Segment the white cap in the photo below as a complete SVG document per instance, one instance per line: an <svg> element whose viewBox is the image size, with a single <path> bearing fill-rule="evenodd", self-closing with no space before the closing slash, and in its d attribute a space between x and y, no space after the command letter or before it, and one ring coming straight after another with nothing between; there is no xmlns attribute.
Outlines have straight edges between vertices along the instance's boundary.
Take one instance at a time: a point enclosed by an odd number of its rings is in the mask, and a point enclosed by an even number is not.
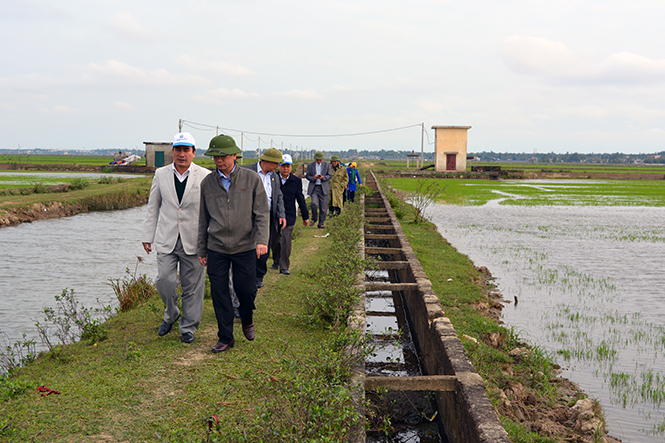
<svg viewBox="0 0 665 443"><path fill-rule="evenodd" d="M175 135L173 141L173 145L171 146L187 146L194 147L195 145L195 141L193 137L190 133L186 132L182 132Z"/></svg>
<svg viewBox="0 0 665 443"><path fill-rule="evenodd" d="M283 154L283 159L280 165L290 164L294 163L292 161L292 157L288 154Z"/></svg>

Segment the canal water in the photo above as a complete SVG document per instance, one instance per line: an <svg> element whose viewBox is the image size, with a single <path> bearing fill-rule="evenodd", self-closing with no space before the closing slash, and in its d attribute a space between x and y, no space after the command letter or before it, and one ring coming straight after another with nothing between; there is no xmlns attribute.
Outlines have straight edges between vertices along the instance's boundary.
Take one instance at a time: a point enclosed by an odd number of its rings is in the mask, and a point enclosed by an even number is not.
<svg viewBox="0 0 665 443"><path fill-rule="evenodd" d="M156 276L156 254L147 255L141 245L140 239L145 207L139 207L120 211L87 213L74 216L28 223L0 229L0 243L2 250L0 257L0 329L3 333L0 337L0 344L12 344L24 334L39 341L34 322L44 318L42 307L56 307L54 296L62 294L63 289L72 289L83 306L93 308L111 304L117 307L117 301L111 288L108 284L108 279L124 278L126 267L134 272L138 255L146 262L138 265L138 274L146 274L154 280Z"/></svg>
<svg viewBox="0 0 665 443"><path fill-rule="evenodd" d="M525 339L549 351L564 370L562 376L577 382L589 396L601 402L611 434L627 442L663 442L665 426L665 277L665 207L589 207L541 206L535 207L500 205L498 200L481 206L434 205L427 210L439 231L458 251L468 255L476 266L487 266L496 278L495 282L509 304L504 308L503 321Z"/></svg>

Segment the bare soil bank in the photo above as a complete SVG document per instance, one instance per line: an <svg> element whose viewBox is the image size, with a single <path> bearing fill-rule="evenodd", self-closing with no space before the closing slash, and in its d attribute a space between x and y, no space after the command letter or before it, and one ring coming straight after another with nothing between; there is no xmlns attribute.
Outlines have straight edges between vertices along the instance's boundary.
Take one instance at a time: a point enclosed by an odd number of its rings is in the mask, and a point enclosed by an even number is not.
<svg viewBox="0 0 665 443"><path fill-rule="evenodd" d="M53 202L48 204L40 203L36 203L27 208L14 208L9 210L4 213L0 212L0 228L5 227L18 225L22 223L29 223L33 221L69 216L84 212L89 212L86 205L81 203L69 204L64 205L60 202Z"/></svg>
<svg viewBox="0 0 665 443"><path fill-rule="evenodd" d="M149 195L147 191L127 194L110 193L102 196L90 197L69 201L36 202L28 206L6 209L0 209L0 228L18 225L22 223L29 223L34 221L64 217L97 210L103 210L124 209L143 205L147 203ZM67 192L69 185L56 185L47 187L50 193L61 192ZM17 203L6 199L5 204L13 204Z"/></svg>
<svg viewBox="0 0 665 443"><path fill-rule="evenodd" d="M532 385L542 382L545 376L542 372L532 373L523 372L519 365L500 363L507 382L503 387L487 387L493 397L499 399L493 404L501 416L528 427L532 432L549 437L558 442L600 443L617 443L622 441L607 434L600 404L586 397L584 393L574 382L559 376L549 379L549 383L555 387L548 398L536 395ZM476 283L481 286L487 297L487 302L476 305L476 309L488 318L501 324L500 315L506 301L500 293L494 290L491 282L494 278L487 267L476 267L482 277ZM523 344L510 351L509 355L516 364L529 359L530 346ZM485 344L499 350L504 347L503 338L500 334L491 334L481 339Z"/></svg>

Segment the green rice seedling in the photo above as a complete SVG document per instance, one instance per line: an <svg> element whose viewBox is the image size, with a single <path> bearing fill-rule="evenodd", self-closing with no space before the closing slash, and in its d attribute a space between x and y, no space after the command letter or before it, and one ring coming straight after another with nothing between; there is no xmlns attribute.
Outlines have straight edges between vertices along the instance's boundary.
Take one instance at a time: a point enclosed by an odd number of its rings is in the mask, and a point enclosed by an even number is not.
<svg viewBox="0 0 665 443"><path fill-rule="evenodd" d="M616 358L617 351L608 343L604 339L596 348L596 357L599 361L606 360L612 360Z"/></svg>

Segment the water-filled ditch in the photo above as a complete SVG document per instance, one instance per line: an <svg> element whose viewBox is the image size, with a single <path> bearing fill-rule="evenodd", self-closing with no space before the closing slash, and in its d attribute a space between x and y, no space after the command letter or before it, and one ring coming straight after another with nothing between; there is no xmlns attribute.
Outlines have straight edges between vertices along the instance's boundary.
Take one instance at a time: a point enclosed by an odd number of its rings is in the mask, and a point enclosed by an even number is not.
<svg viewBox="0 0 665 443"><path fill-rule="evenodd" d="M365 376L398 377L409 377L423 375L423 370L409 325L408 316L401 291L383 290L365 290L365 318L367 345L373 350L365 359ZM366 438L366 442L407 442L436 443L448 441L439 426L437 406L432 394L427 391L387 391L378 390L365 392L369 401L366 415L370 425ZM377 269L365 270L365 283L399 283L399 277L396 272L382 269L377 265ZM399 260L397 255L382 253L366 254L376 261L387 262ZM390 248L390 242L386 240L366 239L365 246L371 248ZM375 232L391 231L389 225L384 229L375 224ZM368 213L367 217L385 216L385 214Z"/></svg>
<svg viewBox="0 0 665 443"><path fill-rule="evenodd" d="M384 291L367 291L365 295L366 299L366 333L369 338L367 343L374 351L365 359L366 376L389 376L394 377L417 376L423 374L415 345L410 330L401 294L400 292ZM412 442L431 443L448 441L441 434L438 424L436 405L429 392L423 391L378 392L368 392L368 398L377 408L387 413L393 430L389 435L381 431L368 433L367 442ZM366 282L391 282L388 271L366 271Z"/></svg>

